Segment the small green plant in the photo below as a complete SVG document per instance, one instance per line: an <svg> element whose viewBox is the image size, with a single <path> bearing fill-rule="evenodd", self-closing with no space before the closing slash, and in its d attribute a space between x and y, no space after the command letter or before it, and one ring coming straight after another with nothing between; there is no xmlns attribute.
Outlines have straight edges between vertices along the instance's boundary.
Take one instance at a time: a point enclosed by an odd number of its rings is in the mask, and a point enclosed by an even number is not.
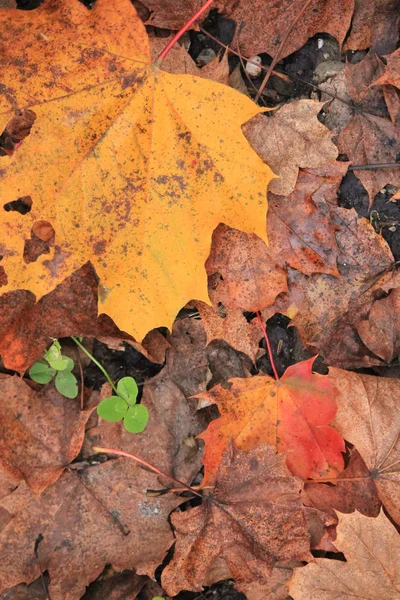
<svg viewBox="0 0 400 600"><path fill-rule="evenodd" d="M78 394L78 389L76 377L72 372L74 365L73 359L61 354L61 346L57 339L44 354L44 359L34 363L29 370L29 374L32 380L41 384L45 384L54 379L55 387L59 393L68 398L76 398Z"/></svg>
<svg viewBox="0 0 400 600"><path fill-rule="evenodd" d="M82 343L82 339L71 335L71 338L76 344L102 372L111 386L115 394L102 400L97 408L98 415L106 421L113 422L123 421L125 429L132 433L141 433L145 428L149 418L148 409L140 404L136 404L138 392L137 384L132 377L125 377L118 381L116 386L105 369L85 347ZM48 383L54 379L56 389L67 398L74 398L78 395L77 379L71 372L74 366L73 360L61 354L61 347L58 340L54 340L52 346L44 353L44 359L33 364L29 371L29 375L33 381L42 384Z"/></svg>
<svg viewBox="0 0 400 600"><path fill-rule="evenodd" d="M147 424L149 416L147 408L144 405L136 404L138 389L136 382L132 377L125 377L118 381L116 389L116 394L102 400L98 406L97 411L100 417L109 422L116 422L123 420L124 426L126 430L132 433L139 433L143 431Z"/></svg>

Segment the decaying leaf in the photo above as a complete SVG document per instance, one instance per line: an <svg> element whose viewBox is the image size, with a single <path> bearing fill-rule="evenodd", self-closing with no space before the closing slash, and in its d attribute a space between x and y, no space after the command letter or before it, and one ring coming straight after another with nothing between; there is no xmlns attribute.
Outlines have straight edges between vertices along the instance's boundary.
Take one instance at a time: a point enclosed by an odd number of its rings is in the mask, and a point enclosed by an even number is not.
<svg viewBox="0 0 400 600"><path fill-rule="evenodd" d="M174 596L183 589L201 591L208 572L217 559L224 559L237 582L267 581L275 563L279 561L284 562L294 558L301 560L309 558L309 543L306 520L299 498L302 482L288 473L284 457L277 455L275 449L264 444L248 452L243 452L231 446L226 450L220 466L212 497L204 499L203 505L187 511L173 514L172 521L175 531L176 541L174 557L162 573L162 584L169 596Z"/></svg>
<svg viewBox="0 0 400 600"><path fill-rule="evenodd" d="M208 301L204 264L209 248L212 230L222 221L265 238L265 189L273 174L247 144L239 126L261 110L239 92L204 79L168 74L151 62L146 31L129 0L121 0L116 4L99 0L90 12L76 0L57 0L32 11L7 10L1 13L1 31L4 53L1 65L2 95L0 129L4 131L14 112L28 106L37 115L31 133L13 155L2 157L1 197L4 204L29 195L33 201L31 211L23 216L17 211L0 212L0 223L8 238L1 245L2 265L8 280L2 291L26 287L39 298L90 259L101 281L101 310L113 318L117 326L140 339L156 325L170 326L179 309L193 298ZM37 220L50 222L56 237L49 253L28 264L23 261L24 242Z"/></svg>
<svg viewBox="0 0 400 600"><path fill-rule="evenodd" d="M320 272L339 277L337 266L337 259L339 251L335 235L338 228L332 214L332 208L336 205L338 188L347 168L347 163L335 163L318 169L308 169L304 171L300 171L294 191L286 197L269 194L269 208L268 227L270 246L270 252L279 266L283 267L287 264L307 275Z"/></svg>
<svg viewBox="0 0 400 600"><path fill-rule="evenodd" d="M338 406L338 411L334 421L334 425L344 438L355 445L370 471L369 477L374 481L380 498L385 507L395 521L400 523L400 507L399 503L400 483L400 415L398 409L398 399L400 392L400 384L398 380L390 378L376 377L330 368L329 376L337 391L336 397Z"/></svg>
<svg viewBox="0 0 400 600"><path fill-rule="evenodd" d="M294 101L284 105L272 114L256 116L243 126L243 130L249 142L265 162L269 165L279 178L273 180L269 187L269 191L277 195L286 196L293 192L300 167L308 169L322 167L335 161L338 153L337 147L332 141L332 133L317 118L318 113L322 110L323 103L312 100L305 99Z"/></svg>
<svg viewBox="0 0 400 600"><path fill-rule="evenodd" d="M173 542L173 536L167 520L169 512L181 502L171 495L162 499L146 497L144 490L157 487L157 477L145 471L131 461L121 459L91 467L79 473L65 472L56 483L37 496L24 484L0 502L1 510L9 519L0 532L0 547L2 558L0 569L0 592L22 582L30 583L40 575L38 560L33 551L40 533L43 537L38 547L41 568L50 574L49 592L53 600L79 600L85 592L86 586L102 572L106 564L111 564L115 570L136 569L138 573L153 576L155 568L161 563L167 550Z"/></svg>
<svg viewBox="0 0 400 600"><path fill-rule="evenodd" d="M121 422L117 423L111 423L98 419L87 432L83 452L84 457L93 456L93 446L116 448L142 457L164 471L182 480L190 482L201 467L202 451L194 437L205 427L201 416L196 410L195 402L190 403L176 384L171 379L160 379L155 378L146 382L143 391L141 402L149 410L149 421L145 430L138 435L133 435L126 431Z"/></svg>
<svg viewBox="0 0 400 600"><path fill-rule="evenodd" d="M389 113L393 123L399 125L400 119L400 49L398 49L391 54L385 57L387 64L383 73L374 83L373 85L383 85L383 92Z"/></svg>
<svg viewBox="0 0 400 600"><path fill-rule="evenodd" d="M331 213L338 228L335 235L339 250L337 263L340 277L338 278L323 274L306 277L295 271L289 273L289 288L297 306L301 308L291 323L298 328L302 340L310 349L320 352L328 364L352 368L382 363L362 343L352 322L354 318L359 318L360 305L373 304L375 292L381 290L393 277L393 266L394 260L388 245L382 237L378 235L366 219L358 217L354 210L337 208Z"/></svg>
<svg viewBox="0 0 400 600"><path fill-rule="evenodd" d="M217 386L199 396L217 404L221 417L211 422L206 431L199 436L205 443L204 464L205 468L204 485L214 482L223 453L232 439L236 447L245 450L249 450L264 442L276 446L278 451L287 453L287 466L293 474L306 479L338 474L343 468L342 452L344 448L344 441L337 432L328 426L336 413L334 388L327 377L312 373L313 358L289 367L279 381L267 376L256 376L244 379L230 379L228 388Z"/></svg>
<svg viewBox="0 0 400 600"><path fill-rule="evenodd" d="M392 289L388 296L374 302L368 314L367 318L362 318L356 323L357 331L362 341L369 350L386 362L390 362L400 354L400 288Z"/></svg>
<svg viewBox="0 0 400 600"><path fill-rule="evenodd" d="M214 231L210 255L206 263L206 268L209 278L209 295L214 304L222 303L225 308L237 308L251 312L263 309L272 304L280 293L287 291L286 273L281 269L276 267L275 260L266 244L256 235L233 229L222 224Z"/></svg>
<svg viewBox="0 0 400 600"><path fill-rule="evenodd" d="M381 54L389 53L396 48L396 43L399 38L399 13L398 0L369 0L366 2L363 0L355 0L355 4L351 27L349 35L344 45L344 50L364 50L371 47Z"/></svg>
<svg viewBox="0 0 400 600"><path fill-rule="evenodd" d="M289 588L290 595L296 600L333 600L349 598L356 600L393 600L400 597L400 577L399 573L400 549L398 533L382 511L376 519L366 517L356 512L348 515L339 514L339 523L335 545L344 553L347 562L325 559L315 559L315 562L296 570Z"/></svg>
<svg viewBox="0 0 400 600"><path fill-rule="evenodd" d="M200 314L203 325L207 334L207 344L216 339L224 340L235 349L248 355L254 362L259 355L260 350L259 345L260 340L263 336L263 332L255 319L248 322L240 309L231 308L227 314L223 314L206 304L201 302L197 302L196 306Z"/></svg>
<svg viewBox="0 0 400 600"><path fill-rule="evenodd" d="M80 411L79 402L61 396L50 383L39 392L34 391L20 378L3 375L0 379L0 437L1 467L16 478L24 480L34 492L39 493L57 480L71 461L78 455L84 439L85 425L92 411Z"/></svg>
<svg viewBox="0 0 400 600"><path fill-rule="evenodd" d="M249 56L264 52L274 56L288 28L302 8L302 0L274 0L267 5L261 0L239 0L234 2L230 0L219 0L213 3L213 8L217 8L225 16L236 21L237 26L246 23L240 36L240 49L243 54ZM316 0L312 8L306 12L296 25L282 51L280 57L287 56L305 44L310 37L320 32L328 33L342 43L349 27L354 5L354 0ZM178 0L144 0L144 4L151 10L151 15L148 21L152 25L174 29L180 28L202 5L202 0L190 0L184 3Z"/></svg>
<svg viewBox="0 0 400 600"><path fill-rule="evenodd" d="M362 61L354 65L347 63L345 73L348 91L355 105L354 116L341 132L338 139L338 147L340 152L346 154L353 164L358 165L395 162L400 148L400 136L398 128L385 116L386 108L382 88L372 84L379 78L383 71L383 64L374 52L370 51ZM357 176L368 192L371 205L376 194L389 183L397 186L400 185L399 169L395 168L361 171L356 171Z"/></svg>
<svg viewBox="0 0 400 600"><path fill-rule="evenodd" d="M357 451L352 451L349 463L345 470L339 474L336 480L330 484L322 483L315 481L305 483L303 498L303 502L306 506L310 506L331 515L336 516L335 510L345 513L349 513L356 510L365 515L365 516L374 517L378 516L381 506L374 481L369 476L369 471L361 457Z"/></svg>

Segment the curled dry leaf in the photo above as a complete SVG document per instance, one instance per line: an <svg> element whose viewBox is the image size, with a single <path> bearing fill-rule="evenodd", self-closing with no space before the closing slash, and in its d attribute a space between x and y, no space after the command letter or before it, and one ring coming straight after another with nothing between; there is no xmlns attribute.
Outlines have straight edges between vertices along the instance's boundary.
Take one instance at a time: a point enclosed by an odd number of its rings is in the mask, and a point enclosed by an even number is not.
<svg viewBox="0 0 400 600"><path fill-rule="evenodd" d="M251 358L253 362L258 358L260 350L259 343L263 335L261 328L255 319L248 322L240 309L231 308L226 314L221 315L221 311L218 311L213 307L201 302L197 302L196 305L206 332L208 345L213 339L219 339L223 340L237 350L246 354Z"/></svg>
<svg viewBox="0 0 400 600"><path fill-rule="evenodd" d="M0 394L3 399L0 405L0 437L1 467L17 479L23 479L35 493L40 493L59 478L70 462L78 455L84 439L85 425L92 411L81 411L78 402L64 397L51 385L45 387L39 392L34 391L22 379L3 375L0 379Z"/></svg>
<svg viewBox="0 0 400 600"><path fill-rule="evenodd" d="M341 181L347 170L347 163L335 163L318 169L308 169L299 173L295 189L289 196L285 197L269 194L268 228L270 245L269 250L279 266L283 267L287 264L307 275L315 273L326 273L338 277L337 260L339 250L335 236L338 226L332 217L332 207L337 203L337 191Z"/></svg>
<svg viewBox="0 0 400 600"><path fill-rule="evenodd" d="M77 0L58 0L50 4L46 2L34 11L2 10L0 27L4 52L1 68L2 89L0 130L4 130L16 110L29 106L37 115L32 131L12 157L2 156L1 198L6 203L28 195L33 199L30 213L0 211L0 225L9 233L1 248L2 262L8 281L2 291L26 288L41 297L90 259L101 281L101 308L120 328L140 339L154 326L170 326L179 309L194 297L207 302L207 285L203 267L209 248L211 233L220 222L265 236L265 190L273 175L247 143L239 125L262 110L233 89L204 79L168 74L151 62L146 31L130 0L111 4L106 0L98 0L90 12ZM55 230L55 241L50 253L26 265L23 259L23 244L36 220L46 220Z"/></svg>
<svg viewBox="0 0 400 600"><path fill-rule="evenodd" d="M292 473L305 479L335 475L343 469L343 458L344 442L340 435L328 425L336 414L335 389L327 377L312 373L313 358L289 367L279 381L267 376L256 376L244 379L235 378L229 381L229 388L217 386L198 397L216 403L221 414L219 418L211 422L207 429L199 437L205 441L204 465L205 471L203 484L208 485L214 481L224 452L232 439L236 447L245 450L249 450L264 442L276 446L278 452L287 452L287 465Z"/></svg>
<svg viewBox="0 0 400 600"><path fill-rule="evenodd" d="M246 25L240 35L240 51L249 57L264 51L274 56L288 28L300 11L304 3L300 0L275 0L266 5L263 0L241 0L233 2L232 0L217 0L212 6L220 11L225 16L236 21L237 26L243 23ZM328 33L342 43L349 27L354 5L354 0L316 0L313 5L303 16L296 25L282 51L281 57L287 56L305 44L309 38L320 32ZM160 27L179 29L202 5L202 0L190 0L184 3L179 0L144 0L144 4L152 11L148 23Z"/></svg>
<svg viewBox="0 0 400 600"><path fill-rule="evenodd" d="M392 120L395 124L399 125L400 119L400 49L398 49L391 54L385 57L387 61L383 74L372 85L383 85L383 91L388 110Z"/></svg>
<svg viewBox="0 0 400 600"><path fill-rule="evenodd" d="M271 114L256 116L243 126L243 130L248 141L265 162L269 165L279 178L272 180L268 188L270 192L278 195L287 196L295 189L299 168L313 168L322 167L336 160L338 153L337 147L332 141L332 133L316 117L323 107L323 103L307 99L294 101L283 106Z"/></svg>
<svg viewBox="0 0 400 600"><path fill-rule="evenodd" d="M66 471L57 482L46 490L38 497L23 484L0 503L0 510L9 519L0 532L0 550L3 558L0 567L0 593L21 582L31 583L40 575L38 560L34 553L34 547L40 533L43 537L38 548L41 567L50 573L49 594L53 600L79 600L83 595L88 584L102 572L106 564L110 564L115 570L134 569L140 574L146 574L153 578L155 568L160 564L173 541L172 533L167 519L169 514L182 500L170 495L161 499L146 497L144 490L157 487L157 477L141 468L131 460L121 459L90 467L78 474Z"/></svg>
<svg viewBox="0 0 400 600"><path fill-rule="evenodd" d="M237 308L253 312L264 308L272 304L280 293L287 291L286 274L283 269L277 268L275 261L265 243L256 235L233 229L222 224L214 231L210 255L206 263L206 269L209 276L209 294L214 306L220 301L226 309Z"/></svg>
<svg viewBox="0 0 400 600"><path fill-rule="evenodd" d="M355 0L354 12L349 35L344 45L344 50L364 50L367 48L374 48L377 53L384 54L390 52L396 48L396 43L399 38L399 24L400 24L398 0L371 0L367 1L361 0Z"/></svg>
<svg viewBox="0 0 400 600"><path fill-rule="evenodd" d="M336 399L338 406L338 411L334 421L334 426L346 440L354 444L365 462L369 470L369 477L374 481L380 499L391 516L396 522L400 524L400 508L399 504L400 486L400 414L398 410L398 400L400 392L400 385L399 380L358 374L330 367L329 377L337 390Z"/></svg>
<svg viewBox="0 0 400 600"><path fill-rule="evenodd" d="M376 519L366 517L357 512L348 515L340 514L335 545L345 554L346 562L327 559L315 559L314 563L296 570L289 587L289 593L296 600L333 600L349 598L356 600L393 600L400 597L400 578L398 566L400 559L400 548L398 532L382 512Z"/></svg>
<svg viewBox="0 0 400 600"><path fill-rule="evenodd" d="M227 564L235 581L248 583L256 580L263 584L267 582L275 563L288 561L292 559L305 560L310 558L307 525L300 499L301 481L290 475L285 465L284 457L276 454L275 449L265 444L248 452L242 452L231 445L226 449L221 463L212 497L205 497L202 505L184 512L172 514L172 521L175 531L176 541L174 557L162 573L162 585L169 596L174 596L181 590L201 591L208 572L217 559L223 559Z"/></svg>

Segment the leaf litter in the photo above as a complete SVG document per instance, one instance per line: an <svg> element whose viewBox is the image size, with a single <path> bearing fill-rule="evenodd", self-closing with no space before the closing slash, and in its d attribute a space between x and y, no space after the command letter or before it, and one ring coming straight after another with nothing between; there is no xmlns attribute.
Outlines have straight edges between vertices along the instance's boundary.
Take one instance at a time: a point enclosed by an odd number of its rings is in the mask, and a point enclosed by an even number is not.
<svg viewBox="0 0 400 600"><path fill-rule="evenodd" d="M345 69L320 86L337 98L320 96L318 92L271 80L267 102L274 110L247 123L254 153L239 130L242 122L261 111L251 100L263 77L244 84L247 97L218 85L240 61L214 47L215 60L200 70L193 60L209 42L202 32L191 31L158 68L150 63L173 35L150 30L150 45L130 2L122 0L112 7L98 0L90 13L82 5L54 0L31 12L1 11L5 24L4 123L0 142L5 236L1 243L0 353L4 362L0 487L0 545L6 558L0 570L0 597L52 599L155 597L193 589L192 599L205 587L230 577L249 600L320 597L319 580L330 598L340 580L355 596L398 597L398 571L393 559L397 533L385 514L399 524L398 481L399 430L395 400L398 396L398 283L395 246L385 232L397 221L385 218L382 198L391 199L395 215L397 168L354 171L368 191L370 208L354 204L361 214L342 208L343 178L350 165L396 160L398 97L394 3L370 2L317 3L305 11L279 55L285 58L317 32L304 49L283 61L283 69L293 61L301 77L305 59L330 61L329 33L338 39L336 55ZM85 382L101 386L83 361L79 399L61 398L50 381L44 388L6 373L26 371L57 338L84 335L104 341L92 351L111 368L116 382L123 376L138 376L140 402L151 416L145 431L133 436L117 423L104 422L93 409L112 392L106 384L100 392L82 388ZM188 256L189 220L164 213L144 202L145 223L163 227L153 246L162 249L168 269L151 266L150 282L124 258L125 276L108 257L112 243L120 251L144 195L136 188L147 159L160 167L149 192L186 207L193 197L190 216L202 238L202 251ZM241 52L275 52L301 6L276 0L266 23L259 3L214 3L223 13L209 13L218 39L228 33ZM243 440L233 432L240 423L209 399L232 396L238 384L249 405L259 405L254 384L262 380L279 393L268 418L247 417L256 433ZM152 81L165 91L191 126L181 125L161 110L172 136L158 135L151 156L145 131L155 114L139 105ZM152 474L127 459L93 455L99 445L133 453L193 488L193 494L167 493L171 480ZM143 18L154 24L162 12L179 27L202 4L148 1L139 7ZM206 160L202 149L216 132L225 141L224 156L196 174L190 161ZM179 141L172 151L182 157L186 190L177 179L154 181L170 166L166 149L177 132ZM314 428L307 445L299 436L300 408L304 399ZM285 334L275 313L288 314L302 338ZM312 373L308 351L321 353L330 369ZM265 318L273 349L266 355L257 311ZM271 181L266 228L265 188L273 170L281 177ZM130 248L143 246L144 229L136 227ZM322 393L301 397L312 381L322 384ZM180 239L178 259L170 254L170 234ZM276 359L280 381L262 374ZM247 22L240 35L233 38L232 19ZM262 198L242 209L252 190L261 190ZM154 286L151 306L136 294ZM29 35L42 57L24 51ZM110 220L97 210L102 197L110 208ZM275 413L292 407L292 425ZM286 389L290 373L301 372L289 393ZM210 448L217 451L210 488ZM329 461L322 460L314 440L321 440ZM224 422L223 436L206 438ZM142 62L131 78L133 57ZM166 96L158 94L155 102L161 109ZM201 141L188 142L189 128ZM137 132L133 148L127 143L133 130ZM243 194L235 201L227 187ZM159 363L152 366L136 350ZM339 53L343 45L358 52ZM129 283L113 289L112 281ZM14 34L25 23L24 36ZM61 55L68 60L55 69ZM362 367L367 374L347 371ZM314 548L323 558L310 557Z"/></svg>

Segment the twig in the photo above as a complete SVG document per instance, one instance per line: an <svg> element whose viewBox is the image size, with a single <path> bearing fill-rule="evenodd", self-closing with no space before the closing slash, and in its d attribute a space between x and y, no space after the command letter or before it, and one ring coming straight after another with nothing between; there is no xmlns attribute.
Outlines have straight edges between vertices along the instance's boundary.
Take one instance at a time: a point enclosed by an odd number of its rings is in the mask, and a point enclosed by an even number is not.
<svg viewBox="0 0 400 600"><path fill-rule="evenodd" d="M166 56L174 45L200 16L206 11L208 7L212 4L213 0L207 0L204 4L183 26L176 34L160 54L157 59L157 63L161 63Z"/></svg>
<svg viewBox="0 0 400 600"><path fill-rule="evenodd" d="M256 97L255 98L255 102L258 102L263 91L272 73L272 72L280 57L281 52L288 39L291 32L299 20L313 0L307 0L288 29L282 40L272 61L262 83L261 84Z"/></svg>
<svg viewBox="0 0 400 600"><path fill-rule="evenodd" d="M240 34L243 28L243 24L242 23L239 27L238 31L237 40L237 54L239 58L241 65L246 77L250 84L253 88L257 95L258 91L258 90L254 83L247 72L245 64L244 64L242 55L240 51ZM267 106L267 105L263 97L260 99L262 100L264 105ZM251 60L252 64L256 64L258 63L254 63Z"/></svg>
<svg viewBox="0 0 400 600"><path fill-rule="evenodd" d="M359 170L365 170L382 169L400 167L400 162L395 162L391 163L381 163L362 165L354 165L350 166L348 170L350 171Z"/></svg>
<svg viewBox="0 0 400 600"><path fill-rule="evenodd" d="M164 472L145 460L137 456L127 452L111 448L93 447L93 451L97 453L113 454L119 456L130 458L148 468L159 475L172 481L177 484L182 488L187 491L189 491L198 497L203 498L203 496L194 489L183 482Z"/></svg>
<svg viewBox="0 0 400 600"><path fill-rule="evenodd" d="M262 319L259 311L256 311L256 314L258 322L263 332L266 343L270 361L274 375L276 380L279 381L279 377L276 369L273 357L272 349L269 340L267 333L267 331Z"/></svg>

